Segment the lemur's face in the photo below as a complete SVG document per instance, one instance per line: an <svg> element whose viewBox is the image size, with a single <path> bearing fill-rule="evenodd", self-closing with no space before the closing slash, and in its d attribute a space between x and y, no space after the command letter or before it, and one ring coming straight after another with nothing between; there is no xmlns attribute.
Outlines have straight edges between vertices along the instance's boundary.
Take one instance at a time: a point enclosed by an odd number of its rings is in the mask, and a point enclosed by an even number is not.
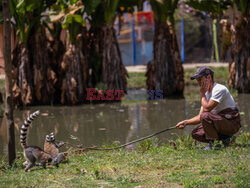
<svg viewBox="0 0 250 188"><path fill-rule="evenodd" d="M53 142L55 139L54 134L52 133L48 134L50 135L46 135L46 141L49 142Z"/></svg>

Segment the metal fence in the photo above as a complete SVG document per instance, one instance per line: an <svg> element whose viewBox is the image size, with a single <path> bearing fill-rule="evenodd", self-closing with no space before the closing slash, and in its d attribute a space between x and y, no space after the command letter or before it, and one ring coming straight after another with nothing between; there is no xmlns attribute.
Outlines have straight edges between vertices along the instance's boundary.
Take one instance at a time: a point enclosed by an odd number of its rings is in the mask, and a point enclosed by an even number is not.
<svg viewBox="0 0 250 188"><path fill-rule="evenodd" d="M213 20L208 16L195 16L183 19L183 25L179 19L175 23L176 35L179 49L185 64L186 63L196 63L203 62L201 63L215 62L215 50L213 40ZM131 16L127 16L127 21L121 24L123 26L120 28L117 26L120 24L116 24L117 34L122 55L123 63L125 66L132 65L146 65L149 61L153 59L153 47L154 25L153 21L151 22L147 19L136 20L136 17ZM219 40L217 40L217 44L219 47ZM182 54L181 52L182 48L184 50ZM217 28L217 34L218 32L218 26Z"/></svg>

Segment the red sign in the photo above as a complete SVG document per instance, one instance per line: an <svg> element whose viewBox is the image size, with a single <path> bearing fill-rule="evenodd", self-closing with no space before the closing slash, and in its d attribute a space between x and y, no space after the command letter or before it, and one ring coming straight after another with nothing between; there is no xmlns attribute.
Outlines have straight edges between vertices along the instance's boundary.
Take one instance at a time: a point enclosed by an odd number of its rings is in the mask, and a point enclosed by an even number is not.
<svg viewBox="0 0 250 188"><path fill-rule="evenodd" d="M139 12L135 14L137 15L136 16L137 22L141 23L139 22L144 23L151 23L149 24L153 23L154 15L153 17L153 12Z"/></svg>

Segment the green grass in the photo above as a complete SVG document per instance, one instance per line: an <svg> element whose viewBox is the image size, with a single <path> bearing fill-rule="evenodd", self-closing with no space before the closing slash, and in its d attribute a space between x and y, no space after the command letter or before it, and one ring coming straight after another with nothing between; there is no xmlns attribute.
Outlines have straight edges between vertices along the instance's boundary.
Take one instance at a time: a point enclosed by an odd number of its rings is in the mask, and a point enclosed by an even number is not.
<svg viewBox="0 0 250 188"><path fill-rule="evenodd" d="M146 88L146 77L144 72L140 73L131 72L127 74L129 74L129 77L127 81L127 88Z"/></svg>
<svg viewBox="0 0 250 188"><path fill-rule="evenodd" d="M184 96L185 97L187 101L192 101L201 99L200 98L200 93L199 91L200 89L197 82L194 80L190 80L190 77L195 74L196 70L196 68L188 68L184 69L184 79L185 83ZM128 84L128 88L146 88L146 78L145 73L135 73L131 72L129 73ZM211 67L211 68L214 72L214 81L224 85L229 89L228 84L229 72L228 67ZM233 89L230 89L230 92L234 98L238 95L237 90Z"/></svg>
<svg viewBox="0 0 250 188"><path fill-rule="evenodd" d="M79 153L75 153L74 150L70 150L66 163L60 164L60 168L50 167L44 170L40 167L35 167L29 172L25 173L21 165L24 160L22 156L16 161L15 167L7 168L3 160L0 161L0 187L94 187L133 187L137 186L158 187L230 187L249 187L249 133L246 133L237 140L237 144L231 147L213 151L203 151L201 146L195 146L194 141L189 137L182 136L175 141L177 149L176 150L171 146L167 144L159 145L153 139L149 139L139 144L138 149L128 151L124 149L109 151L91 151Z"/></svg>

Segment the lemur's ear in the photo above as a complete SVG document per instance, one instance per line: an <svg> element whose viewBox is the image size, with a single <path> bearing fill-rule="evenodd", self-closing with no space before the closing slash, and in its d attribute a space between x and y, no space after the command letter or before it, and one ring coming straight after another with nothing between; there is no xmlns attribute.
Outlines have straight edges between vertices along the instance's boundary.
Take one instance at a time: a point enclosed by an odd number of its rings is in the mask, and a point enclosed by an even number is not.
<svg viewBox="0 0 250 188"><path fill-rule="evenodd" d="M53 132L49 134L52 136L55 134Z"/></svg>

